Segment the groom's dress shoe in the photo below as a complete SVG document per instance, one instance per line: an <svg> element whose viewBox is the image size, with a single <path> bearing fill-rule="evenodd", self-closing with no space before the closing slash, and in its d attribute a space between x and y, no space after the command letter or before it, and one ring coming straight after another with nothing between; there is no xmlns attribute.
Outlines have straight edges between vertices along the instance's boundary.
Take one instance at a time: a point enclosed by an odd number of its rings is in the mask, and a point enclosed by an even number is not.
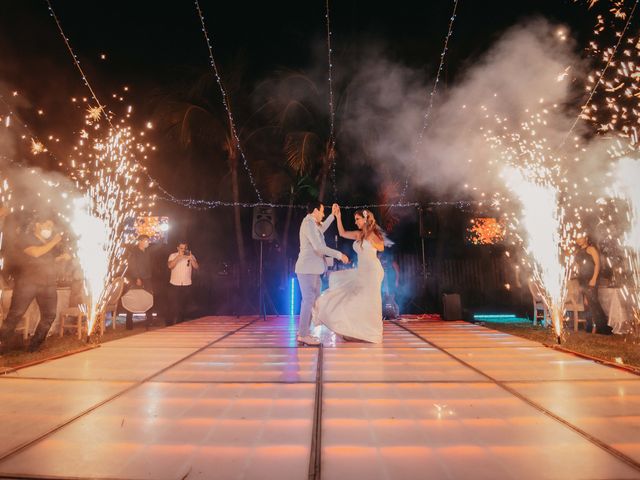
<svg viewBox="0 0 640 480"><path fill-rule="evenodd" d="M310 335L308 335L303 337L301 336L297 336L297 342L309 346L317 346L321 343L319 339Z"/></svg>

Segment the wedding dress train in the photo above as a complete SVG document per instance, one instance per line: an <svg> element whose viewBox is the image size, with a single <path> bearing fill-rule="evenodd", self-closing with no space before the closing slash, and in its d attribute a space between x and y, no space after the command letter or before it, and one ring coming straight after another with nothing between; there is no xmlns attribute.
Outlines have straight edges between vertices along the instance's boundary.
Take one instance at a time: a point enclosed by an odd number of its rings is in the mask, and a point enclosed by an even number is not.
<svg viewBox="0 0 640 480"><path fill-rule="evenodd" d="M332 272L329 279L329 287L317 300L314 306L312 320L315 325L323 324L337 334L374 343L382 343L382 309L381 288L384 272L377 255L377 250L366 239L362 242L355 241L353 247L358 256L358 268Z"/></svg>

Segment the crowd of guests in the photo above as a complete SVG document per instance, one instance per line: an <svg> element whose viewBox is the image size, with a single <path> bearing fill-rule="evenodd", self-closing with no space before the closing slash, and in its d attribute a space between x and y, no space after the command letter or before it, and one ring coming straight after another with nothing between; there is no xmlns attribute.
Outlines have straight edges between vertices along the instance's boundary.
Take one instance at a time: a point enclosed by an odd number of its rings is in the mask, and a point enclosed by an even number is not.
<svg viewBox="0 0 640 480"><path fill-rule="evenodd" d="M8 311L2 312L4 320L0 319L0 355L7 352L26 349L31 352L39 350L49 334L59 309L57 289L62 278L65 285L70 287L69 307L83 303L83 281L81 267L73 257L71 246L62 226L56 222L56 216L52 214L33 215L28 221L5 224L6 210L0 209L0 226L4 234L3 261L8 260L3 266L0 288L6 290L12 282L13 291ZM166 260L166 268L168 272L167 299L161 316L167 325L184 321L190 302L193 271L199 268L197 259L190 250L186 241L181 240ZM124 273L125 281L125 294L135 295L137 289L153 295L155 261L148 249L150 241L147 235L139 235L135 244L127 253L127 267ZM37 325L26 346L22 335L16 329L33 301L37 304L40 313ZM126 329L132 329L134 311L127 310L121 303L119 310L126 314ZM146 309L147 326L153 324L157 307Z"/></svg>
<svg viewBox="0 0 640 480"><path fill-rule="evenodd" d="M168 303L165 315L165 325L171 325L184 321L191 295L192 279L192 272L199 269L199 265L195 256L190 250L187 242L182 240L177 243L176 251L170 254L167 260L167 267L170 271L170 275L167 299ZM143 290L153 295L154 291L153 272L153 260L149 250L150 240L147 235L139 235L135 247L131 249L128 258L128 265L125 274L127 281L127 293L133 290ZM126 329L133 329L133 312L124 308L126 312ZM150 308L145 311L148 325L153 325L155 309Z"/></svg>

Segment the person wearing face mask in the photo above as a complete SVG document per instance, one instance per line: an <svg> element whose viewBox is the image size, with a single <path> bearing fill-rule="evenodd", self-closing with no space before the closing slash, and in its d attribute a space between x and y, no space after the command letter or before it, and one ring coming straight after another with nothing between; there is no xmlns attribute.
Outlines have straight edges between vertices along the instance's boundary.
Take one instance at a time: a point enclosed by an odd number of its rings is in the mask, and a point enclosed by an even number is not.
<svg viewBox="0 0 640 480"><path fill-rule="evenodd" d="M8 314L0 330L0 352L4 352L21 346L21 338L14 330L31 303L35 298L40 311L40 320L30 342L29 351L37 351L44 341L56 316L57 299L56 282L56 262L65 261L71 258L68 253L59 253L59 245L62 239L62 234L54 232L54 224L52 218L47 217L34 221L18 241L17 249L18 253L15 283L11 304Z"/></svg>

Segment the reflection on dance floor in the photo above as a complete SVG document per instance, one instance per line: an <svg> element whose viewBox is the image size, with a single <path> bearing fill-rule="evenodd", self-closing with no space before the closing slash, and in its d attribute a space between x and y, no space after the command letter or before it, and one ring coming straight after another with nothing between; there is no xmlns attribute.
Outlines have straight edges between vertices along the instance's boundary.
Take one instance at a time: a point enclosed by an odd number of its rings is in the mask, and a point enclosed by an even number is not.
<svg viewBox="0 0 640 480"><path fill-rule="evenodd" d="M260 320L253 317L208 317L108 343L100 348L27 368L0 378L0 477L180 479L251 478L303 479L544 478L640 478L640 377L546 348L537 343L463 322L410 321L385 324L383 345L347 342L325 330L316 331L323 341L322 348L295 346L295 320L287 316Z"/></svg>

